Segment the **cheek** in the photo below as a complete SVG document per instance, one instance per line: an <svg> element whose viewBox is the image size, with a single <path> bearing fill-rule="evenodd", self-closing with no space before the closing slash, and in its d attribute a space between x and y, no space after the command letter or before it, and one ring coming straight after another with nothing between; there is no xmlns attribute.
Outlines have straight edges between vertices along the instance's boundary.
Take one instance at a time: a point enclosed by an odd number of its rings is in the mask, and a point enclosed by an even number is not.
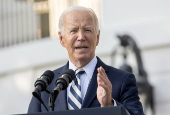
<svg viewBox="0 0 170 115"><path fill-rule="evenodd" d="M98 43L97 37L96 39L89 41L91 46L95 47L99 44Z"/></svg>
<svg viewBox="0 0 170 115"><path fill-rule="evenodd" d="M67 45L65 46L69 49L67 50L74 50L74 46L75 40L72 38L71 38L67 40Z"/></svg>

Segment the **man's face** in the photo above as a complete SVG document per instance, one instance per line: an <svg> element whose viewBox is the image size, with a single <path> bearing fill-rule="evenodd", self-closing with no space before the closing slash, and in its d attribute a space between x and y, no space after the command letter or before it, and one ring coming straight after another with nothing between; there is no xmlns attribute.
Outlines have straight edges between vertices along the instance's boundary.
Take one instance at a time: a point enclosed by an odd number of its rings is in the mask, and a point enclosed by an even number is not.
<svg viewBox="0 0 170 115"><path fill-rule="evenodd" d="M67 49L68 53L70 59L73 63L77 61L84 62L88 62L94 57L95 53L95 49L99 42L99 37L100 31L96 32L95 27L95 23L94 18L93 18L91 13L87 11L74 11L67 13L64 18L64 29L63 33L59 33L59 36L61 45Z"/></svg>

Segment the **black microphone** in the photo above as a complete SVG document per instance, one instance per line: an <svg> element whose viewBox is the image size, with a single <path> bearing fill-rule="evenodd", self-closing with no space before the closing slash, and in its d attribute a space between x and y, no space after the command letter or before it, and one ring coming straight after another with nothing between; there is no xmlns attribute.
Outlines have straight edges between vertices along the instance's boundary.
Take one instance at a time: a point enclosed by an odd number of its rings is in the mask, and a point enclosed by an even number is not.
<svg viewBox="0 0 170 115"><path fill-rule="evenodd" d="M62 76L57 79L55 83L56 85L56 86L51 97L50 96L49 103L50 111L54 111L54 108L55 104L54 103L60 91L66 89L71 81L76 77L75 74L75 72L71 69L69 69L65 71L62 75Z"/></svg>
<svg viewBox="0 0 170 115"><path fill-rule="evenodd" d="M48 85L50 84L54 77L54 73L52 71L48 70L44 72L41 77L37 79L34 85L35 87L34 91L32 92L33 96L36 96L34 97L39 98L39 96L40 92L45 91Z"/></svg>
<svg viewBox="0 0 170 115"><path fill-rule="evenodd" d="M59 77L56 81L56 89L55 87L54 91L58 89L60 90L58 91L63 90L65 90L68 86L71 81L76 77L75 74L75 72L71 69L66 70L64 73L63 73L61 77Z"/></svg>

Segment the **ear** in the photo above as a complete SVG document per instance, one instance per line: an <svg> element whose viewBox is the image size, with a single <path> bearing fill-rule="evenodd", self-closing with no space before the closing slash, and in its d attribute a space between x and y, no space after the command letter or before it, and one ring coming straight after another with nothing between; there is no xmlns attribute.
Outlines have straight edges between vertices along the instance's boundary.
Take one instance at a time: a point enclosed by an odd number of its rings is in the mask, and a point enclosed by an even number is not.
<svg viewBox="0 0 170 115"><path fill-rule="evenodd" d="M96 47L99 43L100 33L100 30L98 30L97 36L97 40Z"/></svg>
<svg viewBox="0 0 170 115"><path fill-rule="evenodd" d="M59 30L58 34L60 42L60 44L64 47L65 47L63 39L63 36L61 32Z"/></svg>

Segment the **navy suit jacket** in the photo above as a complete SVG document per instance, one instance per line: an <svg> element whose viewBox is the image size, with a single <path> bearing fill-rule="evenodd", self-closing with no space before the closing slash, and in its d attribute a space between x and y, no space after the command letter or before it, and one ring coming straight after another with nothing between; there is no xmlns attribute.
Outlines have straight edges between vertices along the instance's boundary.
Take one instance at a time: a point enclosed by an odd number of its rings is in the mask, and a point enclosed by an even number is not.
<svg viewBox="0 0 170 115"><path fill-rule="evenodd" d="M96 95L97 85L97 68L101 66L103 67L108 77L112 84L112 98L116 101L118 105L123 105L128 111L131 115L144 115L142 106L140 101L139 100L138 92L134 75L130 73L123 71L117 69L112 67L105 64L98 58L97 57L98 61L94 71L93 75L86 94L82 104L82 108L86 108L99 107L101 106L97 99L97 93ZM55 106L54 111L59 111L68 110L67 103L67 90L62 90L58 95L56 100L55 102ZM42 112L46 112L46 110L42 104L34 97L33 96L29 106L28 113ZM55 75L55 76L52 82L48 87L48 88L52 90L56 87L55 83L56 79L60 77L68 68L68 62L67 64L53 71ZM44 102L46 106L48 106L48 102L50 94L49 95L46 91L42 91L44 92L41 92L41 97Z"/></svg>

